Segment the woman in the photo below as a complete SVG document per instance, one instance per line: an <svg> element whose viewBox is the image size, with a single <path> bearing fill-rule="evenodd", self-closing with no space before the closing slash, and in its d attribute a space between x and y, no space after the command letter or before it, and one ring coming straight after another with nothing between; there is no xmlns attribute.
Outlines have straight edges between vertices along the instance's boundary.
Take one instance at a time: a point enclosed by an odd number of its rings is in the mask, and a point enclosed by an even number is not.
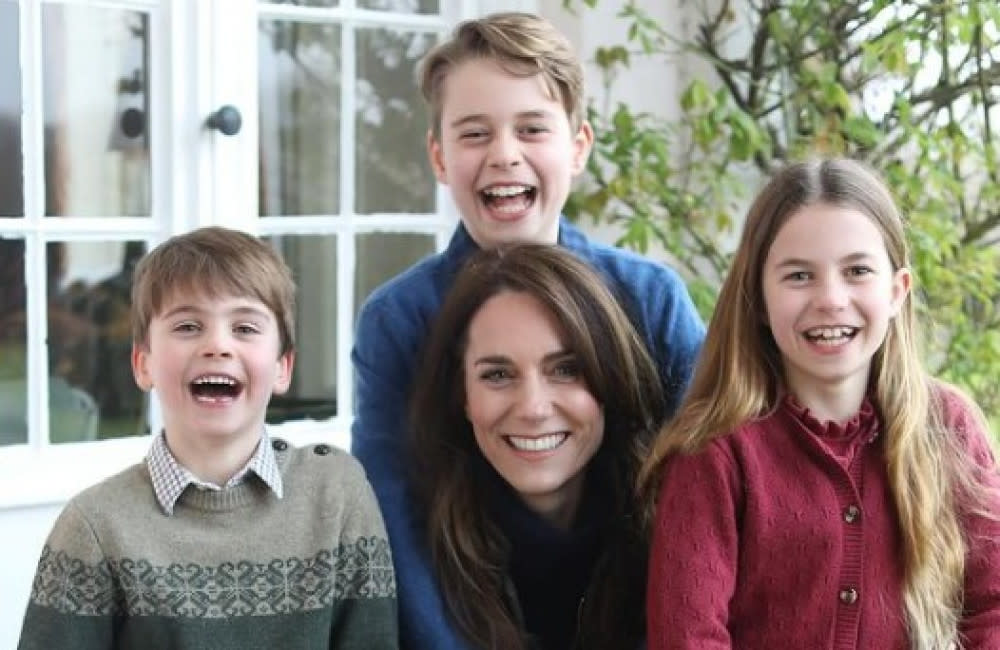
<svg viewBox="0 0 1000 650"><path fill-rule="evenodd" d="M643 637L643 603L647 544L632 488L649 440L666 413L657 371L628 317L597 273L567 251L553 246L523 244L505 250L479 252L460 270L428 337L423 358L424 375L414 389L411 410L417 488L421 497L432 558L443 596L455 624L475 647L504 649L635 648Z"/></svg>

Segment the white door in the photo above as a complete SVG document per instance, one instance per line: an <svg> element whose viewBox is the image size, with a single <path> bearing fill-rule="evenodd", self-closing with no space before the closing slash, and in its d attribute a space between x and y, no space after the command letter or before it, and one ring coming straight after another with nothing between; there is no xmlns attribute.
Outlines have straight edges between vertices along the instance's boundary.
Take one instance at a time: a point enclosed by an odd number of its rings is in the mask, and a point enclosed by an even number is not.
<svg viewBox="0 0 1000 650"><path fill-rule="evenodd" d="M129 294L133 264L148 248L169 236L203 225L220 224L260 234L280 252L294 271L299 287L297 366L291 392L272 402L268 419L293 442L322 439L346 446L353 403L350 358L356 309L374 287L418 259L446 245L455 217L425 162L426 113L415 82L415 61L459 18L498 7L467 0L299 0L295 2L256 2L249 0L0 0L0 307L0 507L60 502L81 488L142 457L159 422L156 403L134 387L130 367Z"/></svg>

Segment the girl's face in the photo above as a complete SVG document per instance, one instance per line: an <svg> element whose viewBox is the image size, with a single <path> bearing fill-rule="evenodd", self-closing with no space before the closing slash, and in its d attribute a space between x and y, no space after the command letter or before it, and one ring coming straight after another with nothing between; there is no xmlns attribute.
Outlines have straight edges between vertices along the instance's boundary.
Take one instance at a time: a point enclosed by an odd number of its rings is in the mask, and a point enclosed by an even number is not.
<svg viewBox="0 0 1000 650"><path fill-rule="evenodd" d="M909 290L911 279L908 269L893 270L882 234L870 217L853 208L820 203L805 206L792 215L779 231L766 257L762 279L767 322L781 354L787 386L802 403L822 415L830 403L860 405L866 391L872 358L884 341L890 319L896 315Z"/></svg>
<svg viewBox="0 0 1000 650"><path fill-rule="evenodd" d="M558 526L571 526L583 489L585 468L600 447L604 431L604 410L587 388L577 360L553 314L534 297L524 292L502 291L483 304L470 323L464 360L465 408L480 451L503 478L510 484L529 508Z"/></svg>

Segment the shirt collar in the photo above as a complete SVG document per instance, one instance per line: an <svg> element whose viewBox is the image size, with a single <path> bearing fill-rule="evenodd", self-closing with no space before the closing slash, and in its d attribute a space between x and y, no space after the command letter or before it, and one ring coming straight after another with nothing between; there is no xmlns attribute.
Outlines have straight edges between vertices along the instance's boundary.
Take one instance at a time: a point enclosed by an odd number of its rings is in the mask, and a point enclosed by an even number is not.
<svg viewBox="0 0 1000 650"><path fill-rule="evenodd" d="M232 488L242 483L251 472L259 477L274 493L280 499L283 494L283 486L280 469L269 437L265 429L254 453L246 465L222 486L201 480L178 462L167 445L163 431L154 438L146 462L151 478L156 499L167 515L172 515L176 502L187 487L193 484L196 488L217 491Z"/></svg>
<svg viewBox="0 0 1000 650"><path fill-rule="evenodd" d="M459 267L472 252L479 249L478 245L469 234L463 222L460 221L444 253L445 257L455 270ZM586 244L586 238L582 232L567 220L563 215L559 217L559 231L557 239L558 244L574 250L578 250L584 248Z"/></svg>

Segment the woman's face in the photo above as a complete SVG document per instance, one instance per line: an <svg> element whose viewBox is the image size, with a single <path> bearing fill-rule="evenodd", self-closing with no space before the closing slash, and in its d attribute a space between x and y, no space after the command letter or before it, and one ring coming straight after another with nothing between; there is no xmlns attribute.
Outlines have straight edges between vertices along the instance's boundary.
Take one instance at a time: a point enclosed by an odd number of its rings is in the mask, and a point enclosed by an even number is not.
<svg viewBox="0 0 1000 650"><path fill-rule="evenodd" d="M559 527L568 527L572 522L582 493L586 466L602 444L604 429L604 411L585 384L579 363L554 315L541 303L528 293L505 290L485 302L470 322L464 359L465 409L481 453L520 496L527 506Z"/></svg>

